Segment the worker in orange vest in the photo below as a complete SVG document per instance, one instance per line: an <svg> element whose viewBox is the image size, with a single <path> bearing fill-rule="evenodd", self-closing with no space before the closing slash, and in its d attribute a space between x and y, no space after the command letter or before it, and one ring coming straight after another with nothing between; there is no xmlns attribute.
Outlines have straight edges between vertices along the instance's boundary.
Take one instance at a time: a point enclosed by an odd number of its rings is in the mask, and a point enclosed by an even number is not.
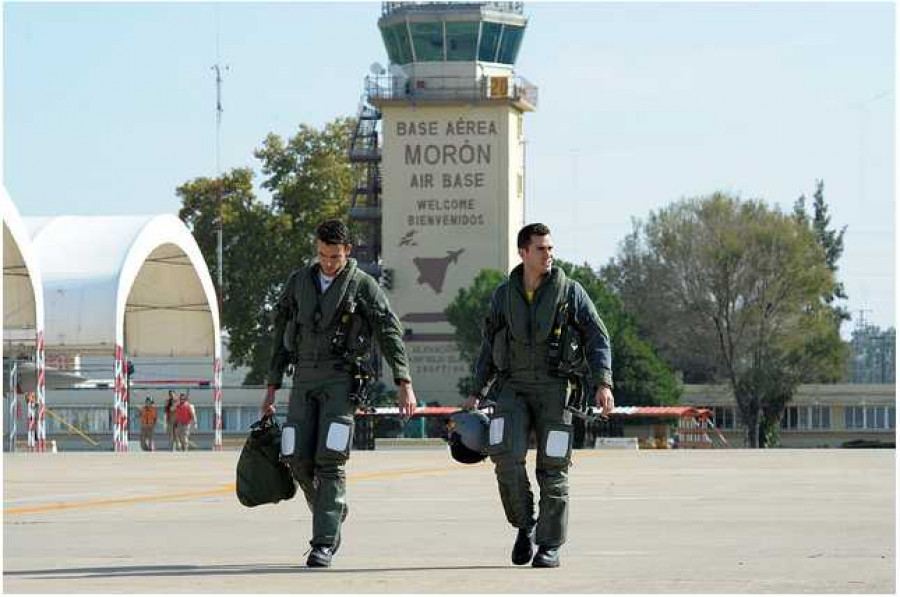
<svg viewBox="0 0 900 597"><path fill-rule="evenodd" d="M189 398L186 394L182 393L179 398L179 401L175 408L174 414L175 418L175 432L176 444L181 451L187 451L190 443L189 437L191 428L197 428L197 421L196 412L194 406L190 403Z"/></svg>
<svg viewBox="0 0 900 597"><path fill-rule="evenodd" d="M151 451L155 448L153 437L158 418L157 408L152 397L147 396L145 400L145 404L141 412L141 446L144 451Z"/></svg>

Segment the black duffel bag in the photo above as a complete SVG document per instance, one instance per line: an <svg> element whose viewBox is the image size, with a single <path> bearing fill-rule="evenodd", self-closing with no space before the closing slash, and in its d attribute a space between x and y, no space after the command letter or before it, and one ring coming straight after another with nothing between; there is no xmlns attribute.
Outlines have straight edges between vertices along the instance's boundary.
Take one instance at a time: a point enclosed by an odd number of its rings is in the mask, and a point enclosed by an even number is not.
<svg viewBox="0 0 900 597"><path fill-rule="evenodd" d="M281 428L273 417L266 417L251 425L251 432L244 445L236 467L236 494L242 505L249 507L290 499L296 494L296 486L289 468L280 458Z"/></svg>

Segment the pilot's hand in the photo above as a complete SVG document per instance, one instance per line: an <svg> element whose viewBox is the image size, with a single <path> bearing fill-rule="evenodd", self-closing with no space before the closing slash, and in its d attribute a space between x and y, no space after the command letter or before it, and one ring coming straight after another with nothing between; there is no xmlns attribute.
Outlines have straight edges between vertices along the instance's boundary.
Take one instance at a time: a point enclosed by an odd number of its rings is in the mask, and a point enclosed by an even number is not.
<svg viewBox="0 0 900 597"><path fill-rule="evenodd" d="M401 381L398 393L398 406L401 416L407 418L411 417L414 414L417 407L417 400L411 383L406 381Z"/></svg>
<svg viewBox="0 0 900 597"><path fill-rule="evenodd" d="M267 389L266 394L262 402L260 409L260 415L262 419L274 417L276 411L275 404L275 398L276 388L272 386L268 386Z"/></svg>
<svg viewBox="0 0 900 597"><path fill-rule="evenodd" d="M608 418L614 408L615 408L614 397L610 388L603 386L599 386L595 395L595 403L601 410L601 418Z"/></svg>
<svg viewBox="0 0 900 597"><path fill-rule="evenodd" d="M472 394L462 403L461 408L464 410L473 410L477 409L480 401L480 397L478 395Z"/></svg>

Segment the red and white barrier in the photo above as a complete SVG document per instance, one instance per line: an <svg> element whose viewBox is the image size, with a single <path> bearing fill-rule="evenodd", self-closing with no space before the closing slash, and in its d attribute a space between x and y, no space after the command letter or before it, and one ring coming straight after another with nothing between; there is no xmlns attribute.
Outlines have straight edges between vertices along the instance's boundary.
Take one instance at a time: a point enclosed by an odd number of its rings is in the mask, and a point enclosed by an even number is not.
<svg viewBox="0 0 900 597"><path fill-rule="evenodd" d="M45 402L45 374L46 373L44 335L43 330L37 332L35 359L37 377L36 392L36 403L37 410L35 427L36 439L35 443L37 452L44 452L46 443Z"/></svg>
<svg viewBox="0 0 900 597"><path fill-rule="evenodd" d="M113 438L114 450L118 452L128 452L128 402L127 377L127 364L123 347L118 345L115 349L114 370L114 395L115 393L113 416Z"/></svg>
<svg viewBox="0 0 900 597"><path fill-rule="evenodd" d="M214 416L214 433L213 450L222 450L222 384L223 364L221 358L216 358L214 362L213 394Z"/></svg>

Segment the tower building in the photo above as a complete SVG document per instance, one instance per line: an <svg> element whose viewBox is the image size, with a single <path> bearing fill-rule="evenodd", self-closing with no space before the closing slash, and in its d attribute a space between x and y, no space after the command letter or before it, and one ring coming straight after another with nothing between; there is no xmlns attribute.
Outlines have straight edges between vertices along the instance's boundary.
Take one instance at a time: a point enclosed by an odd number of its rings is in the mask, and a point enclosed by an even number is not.
<svg viewBox="0 0 900 597"><path fill-rule="evenodd" d="M458 404L457 380L470 372L457 351L453 329L443 312L460 289L468 287L482 269L510 270L518 261L514 238L524 222L525 180L523 114L537 109L537 88L515 73L515 64L527 23L521 2L385 2L378 22L390 62L388 69L373 64L373 74L367 77L359 129L351 148L351 160L356 146L359 183L350 212L359 229L369 230L358 255L364 267L380 275L393 307L403 324L416 391L422 401ZM374 123L380 123L380 140Z"/></svg>

